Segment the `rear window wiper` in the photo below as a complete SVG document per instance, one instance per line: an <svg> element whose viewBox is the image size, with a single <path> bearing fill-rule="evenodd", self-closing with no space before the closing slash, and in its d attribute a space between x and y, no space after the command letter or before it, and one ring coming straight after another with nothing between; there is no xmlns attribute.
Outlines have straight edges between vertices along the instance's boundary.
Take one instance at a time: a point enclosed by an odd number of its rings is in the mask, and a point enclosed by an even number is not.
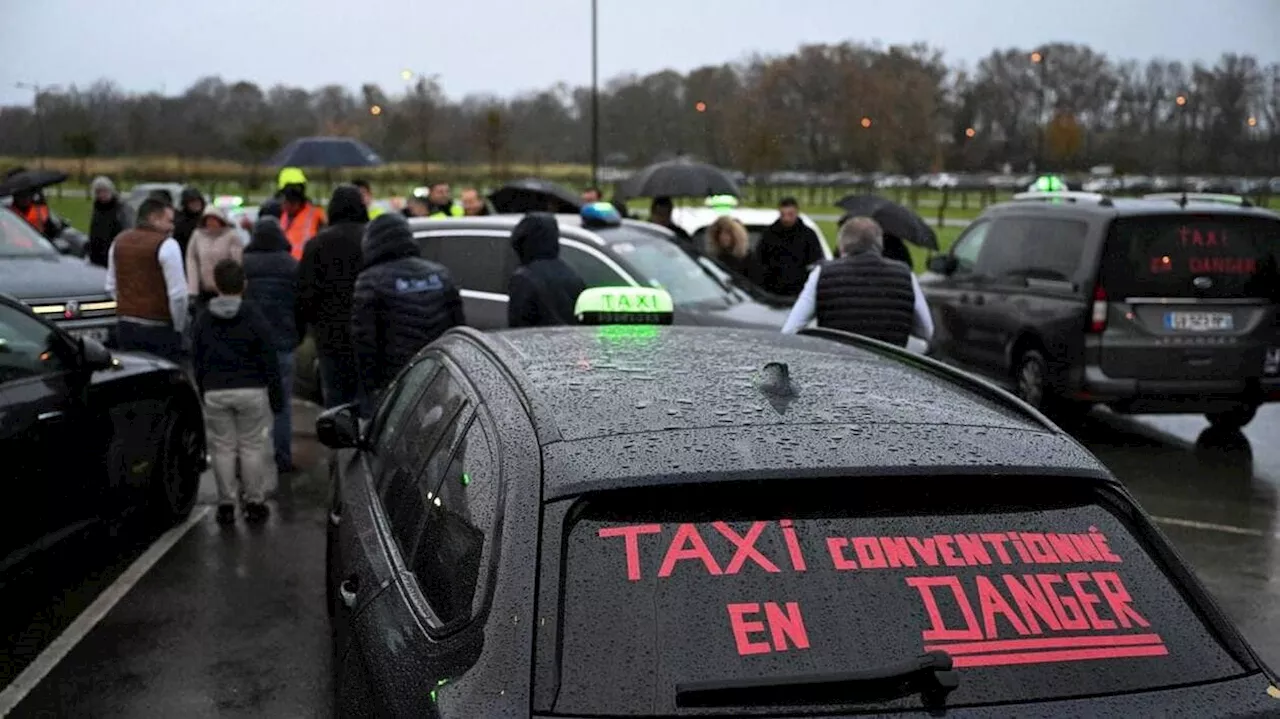
<svg viewBox="0 0 1280 719"><path fill-rule="evenodd" d="M887 701L920 693L926 705L939 703L960 683L950 655L941 651L933 651L897 664L865 670L775 678L771 677L746 679L712 680L676 684L676 707L711 707L834 704Z"/></svg>

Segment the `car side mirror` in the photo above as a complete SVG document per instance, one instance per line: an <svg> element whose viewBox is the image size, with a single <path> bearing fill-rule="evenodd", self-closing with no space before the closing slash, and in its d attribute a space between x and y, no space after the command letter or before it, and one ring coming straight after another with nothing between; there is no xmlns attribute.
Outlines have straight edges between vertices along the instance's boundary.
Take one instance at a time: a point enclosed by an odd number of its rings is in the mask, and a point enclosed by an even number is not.
<svg viewBox="0 0 1280 719"><path fill-rule="evenodd" d="M938 255L929 259L927 265L927 269L931 272L942 275L950 275L954 273L958 267L958 261L953 257L949 255Z"/></svg>
<svg viewBox="0 0 1280 719"><path fill-rule="evenodd" d="M365 444L361 432L357 403L350 403L331 408L320 414L316 421L316 429L317 439L324 445L332 449L364 448Z"/></svg>
<svg viewBox="0 0 1280 719"><path fill-rule="evenodd" d="M78 340L79 345L78 349L79 363L80 367L88 371L95 371L108 369L113 366L113 358L111 353L103 344L91 338L83 337Z"/></svg>

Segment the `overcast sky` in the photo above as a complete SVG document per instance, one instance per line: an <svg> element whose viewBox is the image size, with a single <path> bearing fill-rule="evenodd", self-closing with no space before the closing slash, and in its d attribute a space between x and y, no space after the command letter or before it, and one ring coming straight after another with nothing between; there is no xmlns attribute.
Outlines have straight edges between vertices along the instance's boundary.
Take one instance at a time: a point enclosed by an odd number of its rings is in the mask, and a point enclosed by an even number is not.
<svg viewBox="0 0 1280 719"><path fill-rule="evenodd" d="M586 85L590 80L590 0L482 0L477 3L374 0L181 1L103 0L0 0L0 104L29 104L31 91L16 88L14 83L83 84L107 77L129 90L179 92L203 75L217 74L228 80L245 79L267 85L282 82L314 88L331 82L356 87L374 81L390 92L402 89L401 69L436 74L451 98L478 91L507 95L563 82ZM924 41L946 50L948 60L974 62L995 48L1063 41L1085 43L1112 56L1145 59L1152 57L1211 60L1228 51L1255 55L1265 62L1280 61L1280 0L738 0L599 0L599 57L601 81L622 73L691 68L743 58L751 52L785 53L804 43L877 40L887 43Z"/></svg>

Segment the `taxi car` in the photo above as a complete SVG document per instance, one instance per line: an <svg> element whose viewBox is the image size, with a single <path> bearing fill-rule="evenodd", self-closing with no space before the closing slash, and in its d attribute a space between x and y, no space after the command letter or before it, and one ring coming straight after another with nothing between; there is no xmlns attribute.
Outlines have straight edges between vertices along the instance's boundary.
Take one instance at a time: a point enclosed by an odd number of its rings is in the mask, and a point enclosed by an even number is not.
<svg viewBox="0 0 1280 719"><path fill-rule="evenodd" d="M147 520L167 525L185 518L194 504L205 457L203 418L199 397L178 366L148 355L109 351L92 338L76 338L57 325L37 315L16 298L0 293L0 446L8 512L0 538L0 574L4 574L56 544L91 526L141 512Z"/></svg>
<svg viewBox="0 0 1280 719"><path fill-rule="evenodd" d="M337 710L341 716L494 717L850 716L875 712L917 716L1273 716L1280 711L1280 687L1125 488L1086 450L1024 402L971 376L878 342L830 330L795 336L746 329L671 326L670 297L646 288L595 288L578 299L579 326L482 333L459 327L427 347L401 372L365 423L350 406L330 409L317 420L317 438L337 450L325 565L334 636Z"/></svg>
<svg viewBox="0 0 1280 719"><path fill-rule="evenodd" d="M113 340L116 318L116 301L105 292L106 270L61 253L53 244L14 213L0 209L0 292L18 298L37 314L54 322L71 335L109 344Z"/></svg>

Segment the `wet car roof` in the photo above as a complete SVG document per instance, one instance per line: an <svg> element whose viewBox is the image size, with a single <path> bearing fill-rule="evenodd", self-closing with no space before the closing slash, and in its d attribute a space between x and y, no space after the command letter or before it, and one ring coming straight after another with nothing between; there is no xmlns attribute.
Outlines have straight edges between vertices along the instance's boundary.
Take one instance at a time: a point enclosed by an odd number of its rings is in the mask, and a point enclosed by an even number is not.
<svg viewBox="0 0 1280 719"><path fill-rule="evenodd" d="M987 208L983 215L1006 213L1019 213L1029 209L1039 213L1049 212L1054 213L1117 217L1164 215L1185 213L1194 214L1237 215L1247 217L1260 217L1280 219L1280 214L1259 206L1241 206L1228 203L1189 199L1184 208L1174 199L1153 200L1137 198L1117 198L1110 198L1110 204L1087 200L1077 201L1067 201L1060 204L1031 201L1010 201L998 203Z"/></svg>
<svg viewBox="0 0 1280 719"><path fill-rule="evenodd" d="M548 498L585 490L634 485L651 477L727 479L727 473L755 471L776 476L791 473L893 474L1014 472L1110 478L1109 473L1081 446L1051 423L985 384L967 386L936 363L892 350L852 347L822 338L731 328L666 326L658 327L571 327L487 332L486 341L517 373L534 409L539 435L546 452L545 492ZM761 390L767 362L786 363L795 395L788 399Z"/></svg>

